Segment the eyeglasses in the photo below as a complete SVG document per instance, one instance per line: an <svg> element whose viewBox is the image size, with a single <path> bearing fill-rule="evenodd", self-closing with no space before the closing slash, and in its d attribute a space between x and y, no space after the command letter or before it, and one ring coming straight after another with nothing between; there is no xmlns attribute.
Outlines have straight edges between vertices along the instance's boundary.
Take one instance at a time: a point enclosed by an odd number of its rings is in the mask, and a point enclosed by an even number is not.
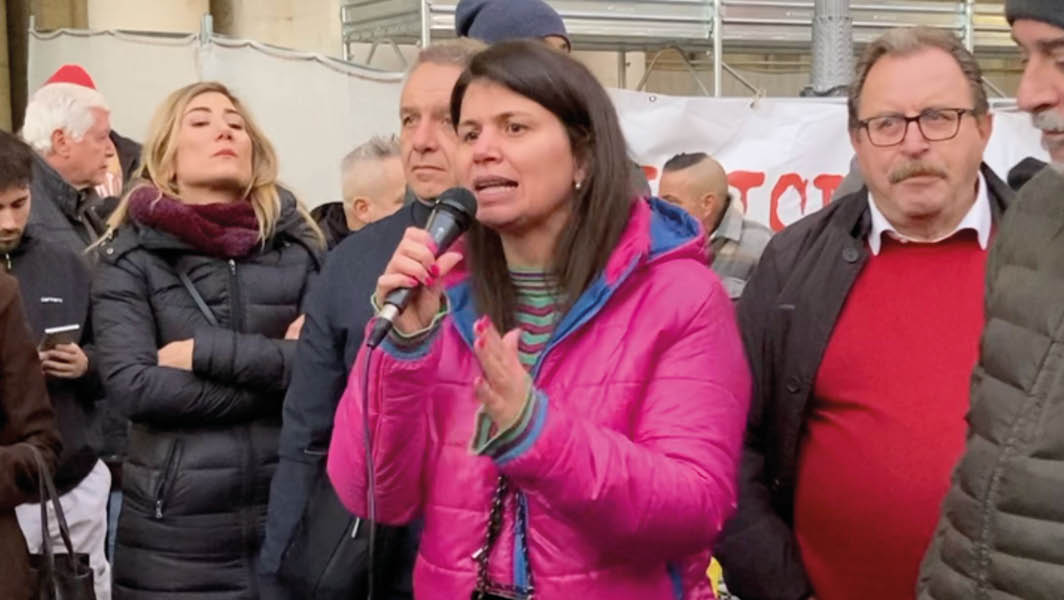
<svg viewBox="0 0 1064 600"><path fill-rule="evenodd" d="M907 134L910 123L916 122L921 133L927 141L942 141L952 139L958 134L961 120L964 114L975 114L974 109L960 108L929 108L912 117L899 114L889 114L858 121L858 125L866 130L871 144L878 147L886 147L902 144Z"/></svg>

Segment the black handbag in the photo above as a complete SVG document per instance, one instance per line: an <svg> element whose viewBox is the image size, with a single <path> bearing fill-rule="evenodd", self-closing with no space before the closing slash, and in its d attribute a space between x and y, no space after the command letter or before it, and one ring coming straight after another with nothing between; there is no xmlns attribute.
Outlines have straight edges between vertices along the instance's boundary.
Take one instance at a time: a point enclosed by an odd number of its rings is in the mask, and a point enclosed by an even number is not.
<svg viewBox="0 0 1064 600"><path fill-rule="evenodd" d="M364 599L368 592L369 558L369 521L351 515L342 504L322 468L291 541L282 556L278 578L291 590L298 593L300 598L314 598L319 600ZM404 528L378 525L375 535L374 577L376 582L388 582L396 577L394 557L406 533ZM375 596L381 599L383 590L378 583Z"/></svg>
<svg viewBox="0 0 1064 600"><path fill-rule="evenodd" d="M34 600L95 600L94 580L88 554L74 552L66 519L53 480L44 460L37 448L30 445L36 462L38 473L42 536L42 553L29 556L32 574L37 583ZM47 504L52 503L62 539L66 548L66 553L55 553L49 531Z"/></svg>

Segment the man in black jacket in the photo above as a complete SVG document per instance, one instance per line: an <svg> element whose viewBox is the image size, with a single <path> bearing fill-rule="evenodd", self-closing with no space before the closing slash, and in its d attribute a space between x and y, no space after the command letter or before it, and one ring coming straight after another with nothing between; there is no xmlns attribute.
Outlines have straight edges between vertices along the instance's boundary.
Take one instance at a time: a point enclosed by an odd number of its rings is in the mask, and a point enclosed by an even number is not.
<svg viewBox="0 0 1064 600"><path fill-rule="evenodd" d="M867 46L849 97L849 130L865 186L779 232L770 242L739 304L739 322L756 383L745 442L738 508L714 549L722 564L729 589L745 600L867 600L912 598L919 564L932 532L951 469L963 447L968 381L982 324L983 281L989 236L1012 197L1010 189L981 162L992 124L977 62L951 33L922 28L890 31Z"/></svg>
<svg viewBox="0 0 1064 600"><path fill-rule="evenodd" d="M92 349L89 316L90 277L84 262L71 250L39 238L35 226L27 226L31 210L30 180L34 153L27 146L10 134L0 131L0 260L4 270L18 279L30 334L43 342L45 329L60 327L76 328L70 339L56 345L49 343L39 348L41 362L62 437L63 449L54 479L71 531L75 551L89 554L98 599L110 598L110 571L104 548L107 531L107 507L111 474L94 449L99 443L90 443L90 416L102 393ZM42 544L39 506L34 503L18 506L16 512L31 551L38 552ZM51 542L58 547L63 543L56 530Z"/></svg>
<svg viewBox="0 0 1064 600"><path fill-rule="evenodd" d="M320 575L285 554L316 487L315 509L319 500L337 508L339 504L324 472L325 458L331 435L335 410L365 333L366 325L373 315L370 299L379 277L407 227L424 227L434 199L457 182L452 167L457 138L449 117L450 94L456 80L481 44L466 39L436 44L422 51L409 73L400 100L400 143L410 202L398 212L351 235L330 253L325 267L309 297L292 379L286 395L280 446L280 460L271 489L267 530L260 561L260 571L268 581L282 569L288 579L302 579L302 585L316 585ZM377 548L375 591L377 598L412 598L410 578L417 541L403 529L379 527L378 540L400 540L401 546L392 556ZM338 524L332 544L356 533L363 539L369 527L351 523L349 518ZM294 597L330 598L327 589L291 591ZM354 590L335 590L337 597L357 597ZM347 564L340 568L363 572L366 564Z"/></svg>

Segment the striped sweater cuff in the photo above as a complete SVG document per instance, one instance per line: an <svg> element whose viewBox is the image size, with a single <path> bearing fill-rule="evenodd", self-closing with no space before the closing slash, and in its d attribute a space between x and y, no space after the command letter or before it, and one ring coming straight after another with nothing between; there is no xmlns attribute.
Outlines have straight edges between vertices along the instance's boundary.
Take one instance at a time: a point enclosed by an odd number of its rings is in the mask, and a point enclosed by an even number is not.
<svg viewBox="0 0 1064 600"><path fill-rule="evenodd" d="M471 445L471 449L474 454L498 458L522 442L526 437L538 412L538 407L542 402L539 394L534 388L530 387L523 407L514 423L498 431L482 406L477 412L473 439Z"/></svg>

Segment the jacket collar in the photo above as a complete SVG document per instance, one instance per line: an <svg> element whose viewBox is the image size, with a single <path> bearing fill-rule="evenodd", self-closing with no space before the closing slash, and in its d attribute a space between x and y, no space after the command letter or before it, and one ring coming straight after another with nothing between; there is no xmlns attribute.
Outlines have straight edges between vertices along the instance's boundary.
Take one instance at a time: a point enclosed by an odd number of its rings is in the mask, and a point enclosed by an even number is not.
<svg viewBox="0 0 1064 600"><path fill-rule="evenodd" d="M723 238L737 243L741 242L743 227L744 217L733 200L729 200L728 205L718 227L711 235L711 239Z"/></svg>
<svg viewBox="0 0 1064 600"><path fill-rule="evenodd" d="M71 220L78 220L79 204L82 198L82 194L68 182L38 154L34 152L34 178L32 186L43 192L47 199L34 197L34 201L50 201Z"/></svg>
<svg viewBox="0 0 1064 600"><path fill-rule="evenodd" d="M682 209L656 198L641 198L633 202L628 223L603 272L598 275L561 319L541 357L560 341L596 316L612 296L638 267L664 260L690 258L701 263L704 259L703 248L705 237L700 225ZM474 323L479 316L476 311L470 281L466 278L447 290L453 324L462 338L472 348Z"/></svg>

